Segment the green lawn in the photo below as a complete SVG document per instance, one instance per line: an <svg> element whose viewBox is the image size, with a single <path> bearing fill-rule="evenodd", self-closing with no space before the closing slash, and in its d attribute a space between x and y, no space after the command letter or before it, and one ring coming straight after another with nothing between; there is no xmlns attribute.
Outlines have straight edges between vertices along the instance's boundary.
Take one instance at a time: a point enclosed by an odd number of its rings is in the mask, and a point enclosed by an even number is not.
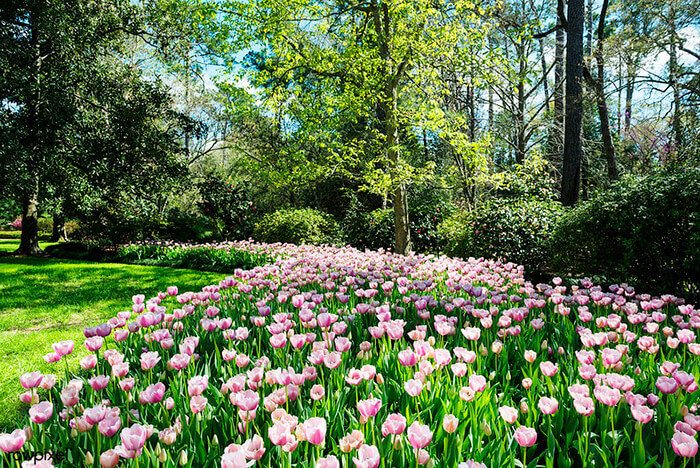
<svg viewBox="0 0 700 468"><path fill-rule="evenodd" d="M225 274L170 268L38 258L0 257L0 408L0 430L13 428L23 419L25 409L17 398L22 391L18 378L23 373L38 370L60 376L62 368L43 362L43 355L49 353L53 342L66 339L75 339L76 347L71 362L74 369L78 369L78 359L88 353L83 346L82 328L102 323L120 311L130 309L132 295L142 293L150 297L172 285L177 285L180 291L199 291L204 286L217 283ZM0 239L0 251L12 251L17 248L19 241Z"/></svg>

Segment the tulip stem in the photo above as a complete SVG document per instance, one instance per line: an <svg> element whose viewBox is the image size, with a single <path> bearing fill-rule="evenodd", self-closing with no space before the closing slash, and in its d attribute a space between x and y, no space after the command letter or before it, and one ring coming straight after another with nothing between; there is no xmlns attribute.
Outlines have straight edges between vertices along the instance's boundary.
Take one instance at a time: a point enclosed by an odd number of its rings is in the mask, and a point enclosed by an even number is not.
<svg viewBox="0 0 700 468"><path fill-rule="evenodd" d="M523 468L527 468L527 448L525 447L522 448L523 454Z"/></svg>

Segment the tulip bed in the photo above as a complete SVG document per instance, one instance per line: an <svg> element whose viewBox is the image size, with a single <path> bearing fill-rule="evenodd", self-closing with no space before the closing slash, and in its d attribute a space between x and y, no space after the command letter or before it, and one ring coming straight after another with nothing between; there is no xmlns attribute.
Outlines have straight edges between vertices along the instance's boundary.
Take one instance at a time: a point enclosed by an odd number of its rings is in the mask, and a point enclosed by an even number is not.
<svg viewBox="0 0 700 468"><path fill-rule="evenodd" d="M174 286L150 299L136 294L127 308L106 323L85 330L85 345L92 353L80 361L85 373L63 377L65 357L73 351L74 342L58 342L44 359L55 362L55 374L28 373L19 380L26 391L21 398L31 404L28 427L0 436L5 466L45 466L168 466L397 467L427 465L448 467L697 466L697 382L700 348L694 329L700 327L700 311L672 296L653 298L624 285L603 290L586 280L568 289L559 283L533 285L524 280L522 266L492 261L415 255L406 257L386 252L362 252L349 248L245 244L236 247L277 259L274 263L234 274L197 292L181 292ZM28 461L36 453L51 453L53 462Z"/></svg>

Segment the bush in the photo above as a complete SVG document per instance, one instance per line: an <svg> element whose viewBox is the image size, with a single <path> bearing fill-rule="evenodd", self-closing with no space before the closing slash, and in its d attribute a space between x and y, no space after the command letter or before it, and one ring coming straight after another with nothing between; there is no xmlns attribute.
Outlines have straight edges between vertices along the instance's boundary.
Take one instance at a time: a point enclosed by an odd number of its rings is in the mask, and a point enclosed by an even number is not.
<svg viewBox="0 0 700 468"><path fill-rule="evenodd" d="M700 299L700 231L697 226L700 219L700 168L674 171L664 170L638 180L625 180L617 183L610 189L579 205L561 220L552 238L553 266L575 274L603 275L608 282L626 282L653 294L672 293L688 298Z"/></svg>
<svg viewBox="0 0 700 468"><path fill-rule="evenodd" d="M203 199L198 205L202 212L214 222L222 237L227 240L239 240L248 238L253 231L252 216L256 209L249 195L246 187L230 183L218 176L207 176L204 181L196 185Z"/></svg>
<svg viewBox="0 0 700 468"><path fill-rule="evenodd" d="M416 252L431 252L437 250L439 236L438 227L443 220L454 212L454 206L439 191L420 186L409 191L409 218L412 246ZM353 198L342 224L344 241L357 248L366 249L392 248L395 243L395 229L393 209L377 209L367 212L357 200Z"/></svg>
<svg viewBox="0 0 700 468"><path fill-rule="evenodd" d="M208 240L211 236L208 219L200 214L188 213L176 207L167 210L164 221L158 226L157 233L157 238L162 239L180 241L195 241L200 242Z"/></svg>
<svg viewBox="0 0 700 468"><path fill-rule="evenodd" d="M255 226L255 240L271 243L278 242L300 244L310 244L333 243L337 238L338 226L330 215L311 209L283 209L267 215Z"/></svg>
<svg viewBox="0 0 700 468"><path fill-rule="evenodd" d="M495 258L524 265L531 271L537 270L544 265L548 258L547 242L553 231L558 218L563 213L563 209L559 203L551 201L540 201L520 199L493 199L474 211L461 211L447 219L440 225L441 245L446 254L463 258L472 257Z"/></svg>
<svg viewBox="0 0 700 468"><path fill-rule="evenodd" d="M382 248L389 248L393 246L395 237L393 211L392 209L379 209L369 212L362 212L359 203L352 203L346 216L343 221L343 230L342 235L344 242L360 249L367 249L376 250Z"/></svg>

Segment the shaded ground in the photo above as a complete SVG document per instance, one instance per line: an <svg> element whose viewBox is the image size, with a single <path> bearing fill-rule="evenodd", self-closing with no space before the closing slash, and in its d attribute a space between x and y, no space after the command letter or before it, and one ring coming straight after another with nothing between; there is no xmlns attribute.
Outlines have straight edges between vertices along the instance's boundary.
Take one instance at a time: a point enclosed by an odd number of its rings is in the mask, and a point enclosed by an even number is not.
<svg viewBox="0 0 700 468"><path fill-rule="evenodd" d="M22 420L25 408L17 399L22 390L18 378L21 374L35 370L60 375L61 368L45 363L41 357L51 351L51 343L66 339L76 340L75 351L70 362L74 369L78 368L78 359L88 353L83 346L82 328L105 321L121 310L127 310L131 304L131 296L140 293L150 297L172 285L177 285L180 291L199 291L203 286L216 283L225 276L221 273L109 263L99 263L71 260L0 256L0 409L0 430L12 428ZM0 252L10 252L17 248L19 240L0 239Z"/></svg>

